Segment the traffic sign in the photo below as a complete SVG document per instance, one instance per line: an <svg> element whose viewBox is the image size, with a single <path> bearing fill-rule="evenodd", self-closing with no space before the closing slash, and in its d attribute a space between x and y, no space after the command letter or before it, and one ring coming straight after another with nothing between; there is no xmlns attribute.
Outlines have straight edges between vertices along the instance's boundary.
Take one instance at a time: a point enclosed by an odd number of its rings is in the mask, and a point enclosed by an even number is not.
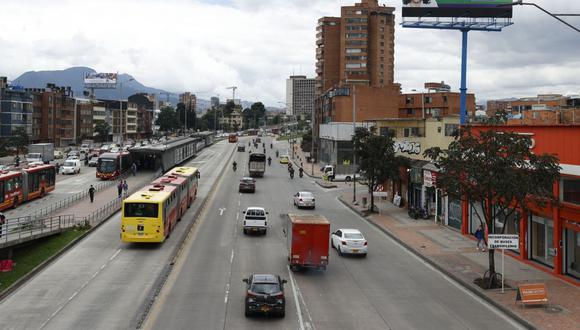
<svg viewBox="0 0 580 330"><path fill-rule="evenodd" d="M488 234L488 247L491 249L519 249L519 235L503 234Z"/></svg>

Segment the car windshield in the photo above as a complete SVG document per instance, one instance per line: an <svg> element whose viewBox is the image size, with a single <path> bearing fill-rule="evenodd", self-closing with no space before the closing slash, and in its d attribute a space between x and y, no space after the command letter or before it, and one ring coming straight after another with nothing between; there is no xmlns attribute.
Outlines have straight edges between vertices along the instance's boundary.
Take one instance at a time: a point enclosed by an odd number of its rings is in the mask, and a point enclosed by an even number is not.
<svg viewBox="0 0 580 330"><path fill-rule="evenodd" d="M116 163L114 159L108 159L104 158L99 160L98 167L98 171L104 173L110 173L115 171L116 169Z"/></svg>
<svg viewBox="0 0 580 330"><path fill-rule="evenodd" d="M302 195L299 197L308 198L312 198L314 197L312 193L308 192L303 192L299 195Z"/></svg>
<svg viewBox="0 0 580 330"><path fill-rule="evenodd" d="M345 233L345 238L348 239L363 239L363 236L361 234L357 233Z"/></svg>
<svg viewBox="0 0 580 330"><path fill-rule="evenodd" d="M259 294L272 294L277 293L281 291L279 285L276 283L253 283L251 289L252 292Z"/></svg>
<svg viewBox="0 0 580 330"><path fill-rule="evenodd" d="M75 166L75 162L71 161L65 161L63 166L69 167L73 167Z"/></svg>
<svg viewBox="0 0 580 330"><path fill-rule="evenodd" d="M158 204L150 203L124 203L124 217L137 217L158 218Z"/></svg>

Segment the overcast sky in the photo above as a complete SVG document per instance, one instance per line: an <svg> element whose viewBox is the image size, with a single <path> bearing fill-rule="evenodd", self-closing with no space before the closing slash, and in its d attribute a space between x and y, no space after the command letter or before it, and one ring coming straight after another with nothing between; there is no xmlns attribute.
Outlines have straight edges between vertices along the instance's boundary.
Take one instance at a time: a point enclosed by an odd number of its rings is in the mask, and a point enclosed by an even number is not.
<svg viewBox="0 0 580 330"><path fill-rule="evenodd" d="M341 5L349 5L355 1L330 0L68 0L1 0L0 23L0 75L13 79L26 71L63 69L73 66L87 66L101 72L129 73L143 84L176 92L191 91L206 99L219 93L222 98L231 95L228 86L238 86L237 97L252 101L263 101L266 105L284 107L277 102L285 102L285 78L294 73L314 77L316 21L321 16L339 16ZM580 94L580 34L532 7L520 6L514 8L514 25L500 33L472 32L469 37L469 53L468 88L480 100L494 98L531 96L542 93ZM401 1L378 1L389 6L395 6L397 19L395 42L395 80L401 84L404 91L422 88L425 81L445 81L455 90L459 89L461 40L461 32L411 29L404 29L397 24L401 22ZM555 13L580 13L580 0L530 0ZM570 18L569 22L580 28L580 18Z"/></svg>

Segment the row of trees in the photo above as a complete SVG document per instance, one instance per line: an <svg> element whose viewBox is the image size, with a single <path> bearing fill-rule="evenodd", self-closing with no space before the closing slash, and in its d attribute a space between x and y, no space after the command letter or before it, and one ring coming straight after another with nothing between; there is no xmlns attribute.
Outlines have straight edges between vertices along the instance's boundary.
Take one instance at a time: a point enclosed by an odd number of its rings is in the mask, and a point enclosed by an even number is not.
<svg viewBox="0 0 580 330"><path fill-rule="evenodd" d="M557 203L553 191L553 185L559 178L560 167L558 157L549 154L537 155L531 151L532 141L530 137L516 133L491 130L475 133L469 128L465 128L446 149L436 147L425 150L424 156L433 161L439 170L437 181L437 187L450 197L481 206L482 213L475 212L482 228L486 228L488 233L494 233L496 220L500 218L519 222L518 217L510 217L516 211L528 211L531 205L543 206ZM371 196L371 210L374 210L374 192L378 185L390 180L395 182L400 180L400 168L407 160L396 155L393 136L377 136L374 129L357 128L353 140L360 170L367 180L368 190ZM485 277L488 281L488 287L492 287L496 284L497 274L495 269L494 250L489 249L489 269ZM504 224L502 232L509 226Z"/></svg>

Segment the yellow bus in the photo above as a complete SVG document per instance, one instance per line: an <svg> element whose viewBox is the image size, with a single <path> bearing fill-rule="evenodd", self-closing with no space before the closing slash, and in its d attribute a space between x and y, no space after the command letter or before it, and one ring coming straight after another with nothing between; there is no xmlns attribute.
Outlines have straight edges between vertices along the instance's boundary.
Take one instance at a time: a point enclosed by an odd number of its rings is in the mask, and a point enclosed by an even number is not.
<svg viewBox="0 0 580 330"><path fill-rule="evenodd" d="M176 176L183 177L187 179L188 189L188 209L190 206L196 198L198 190L198 181L200 177L200 171L195 167L177 167L164 174L164 176Z"/></svg>
<svg viewBox="0 0 580 330"><path fill-rule="evenodd" d="M158 185L148 186L125 199L122 206L121 233L121 240L124 242L162 242L169 237L177 222L178 210L178 199L177 192L178 186Z"/></svg>

